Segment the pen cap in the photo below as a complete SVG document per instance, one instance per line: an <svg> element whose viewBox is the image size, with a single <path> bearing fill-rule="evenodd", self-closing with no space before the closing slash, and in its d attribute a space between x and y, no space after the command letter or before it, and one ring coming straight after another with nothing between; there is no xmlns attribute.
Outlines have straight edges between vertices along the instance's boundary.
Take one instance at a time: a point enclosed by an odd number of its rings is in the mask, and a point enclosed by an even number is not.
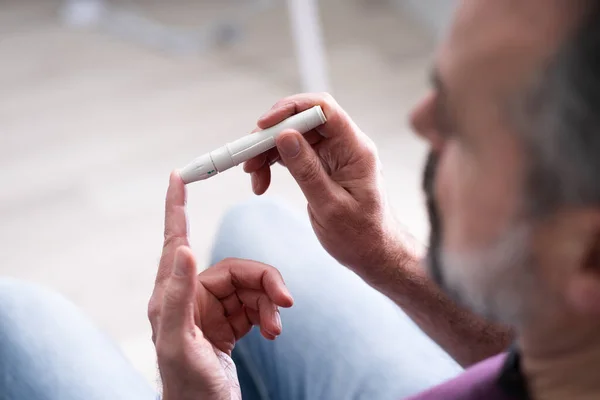
<svg viewBox="0 0 600 400"><path fill-rule="evenodd" d="M302 116L302 120L305 126L304 130L299 132L303 134L325 123L327 120L325 116L321 107L317 105L303 112L304 113L296 114Z"/></svg>
<svg viewBox="0 0 600 400"><path fill-rule="evenodd" d="M292 129L304 134L313 129L323 124L326 120L325 116L320 106L316 106L292 116L271 127L265 129L243 137L226 145L235 166L236 165L245 161L274 147L276 138L280 133L287 129ZM213 157L214 163L219 164L218 160Z"/></svg>
<svg viewBox="0 0 600 400"><path fill-rule="evenodd" d="M257 132L249 136L246 140L261 140L267 137L277 137L282 132L287 129L292 129L304 134L326 122L326 118L320 106L318 105L291 116L284 120L273 126ZM240 140L239 143L243 143Z"/></svg>
<svg viewBox="0 0 600 400"><path fill-rule="evenodd" d="M256 135L263 137L271 136L275 138L277 136L286 129L292 129L297 131L302 134L304 134L311 130L316 128L326 122L326 118L320 106L318 105L291 116L288 118L273 126L262 131L257 132L251 135L252 137L256 137Z"/></svg>

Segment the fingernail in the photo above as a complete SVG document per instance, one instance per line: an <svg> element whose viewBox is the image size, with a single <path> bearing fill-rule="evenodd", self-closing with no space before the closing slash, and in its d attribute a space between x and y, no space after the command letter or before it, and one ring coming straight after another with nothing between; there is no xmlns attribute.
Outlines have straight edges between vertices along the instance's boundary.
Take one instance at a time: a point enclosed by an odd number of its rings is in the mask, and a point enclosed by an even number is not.
<svg viewBox="0 0 600 400"><path fill-rule="evenodd" d="M251 183L253 191L256 192L258 187L259 181L258 183L258 178L256 174L257 173L251 173Z"/></svg>
<svg viewBox="0 0 600 400"><path fill-rule="evenodd" d="M300 144L298 140L295 135L289 134L281 138L278 147L280 151L286 156L290 158L294 158L299 154L300 150Z"/></svg>
<svg viewBox="0 0 600 400"><path fill-rule="evenodd" d="M262 332L263 332L263 336L269 340L274 340L278 337L277 336L272 334L266 330L263 329Z"/></svg>
<svg viewBox="0 0 600 400"><path fill-rule="evenodd" d="M277 312L275 314L276 322L276 324L281 332L282 329L282 323L279 311L277 309Z"/></svg>
<svg viewBox="0 0 600 400"><path fill-rule="evenodd" d="M182 250L178 251L175 257L175 261L173 271L173 275L180 277L184 277L187 275L186 272L186 264L185 257L182 253L181 251Z"/></svg>

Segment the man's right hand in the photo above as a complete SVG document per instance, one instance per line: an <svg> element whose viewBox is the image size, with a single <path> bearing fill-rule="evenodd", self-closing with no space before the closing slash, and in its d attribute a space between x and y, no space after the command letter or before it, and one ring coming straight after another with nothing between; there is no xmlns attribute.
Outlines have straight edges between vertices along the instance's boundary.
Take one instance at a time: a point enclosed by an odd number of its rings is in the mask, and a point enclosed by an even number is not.
<svg viewBox="0 0 600 400"><path fill-rule="evenodd" d="M280 100L258 120L258 129L265 129L295 114L317 105L321 106L327 118L327 122L316 129L303 135L293 130L284 131L277 139L277 147L247 162L243 170L252 174L252 186L256 194L263 194L269 186L271 177L270 166L277 161L286 166L299 185L308 201L308 211L311 223L322 245L337 260L368 280L377 280L382 278L380 269L401 262L398 257L407 256L395 233L395 225L388 206L382 182L381 168L375 145L359 128L329 94L300 94Z"/></svg>
<svg viewBox="0 0 600 400"><path fill-rule="evenodd" d="M270 165L278 161L286 166L302 190L308 201L308 211L312 225L322 245L334 258L354 271L372 286L392 299L418 324L421 329L465 367L503 350L512 339L510 330L490 324L456 305L428 278L417 257L406 245L416 245L400 235L386 200L377 152L373 143L355 124L331 96L324 94L301 94L281 100L258 121L258 129L265 129L292 115L317 105L321 105L328 121L314 131L302 135L293 131L284 132L277 138L277 147L246 163L245 170L252 173L253 190L258 194L265 193L270 183Z"/></svg>

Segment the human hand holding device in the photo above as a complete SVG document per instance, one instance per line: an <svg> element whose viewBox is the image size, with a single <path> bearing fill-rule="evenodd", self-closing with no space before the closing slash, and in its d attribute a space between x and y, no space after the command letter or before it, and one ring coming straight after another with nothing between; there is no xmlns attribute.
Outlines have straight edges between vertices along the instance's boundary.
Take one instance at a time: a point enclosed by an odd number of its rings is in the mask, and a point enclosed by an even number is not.
<svg viewBox="0 0 600 400"><path fill-rule="evenodd" d="M284 131L276 140L277 147L247 162L244 169L252 174L254 193L263 194L270 185L270 165L277 160L285 165L298 184L308 201L308 213L314 230L324 248L336 259L362 277L366 282L398 304L421 329L464 366L470 365L502 350L511 340L510 330L490 324L455 304L429 278L420 264L415 240L397 224L388 205L384 188L381 168L375 145L359 128L329 94L300 94L280 100L258 122L258 128L268 127L289 116L318 104L324 112L328 122L303 135L291 130Z"/></svg>
<svg viewBox="0 0 600 400"><path fill-rule="evenodd" d="M274 340L283 331L277 307L290 307L293 302L280 274L275 268L258 262L238 259L226 259L197 275L196 264L187 239L187 224L185 210L185 186L178 173L172 173L166 200L165 219L165 239L154 290L148 306L148 315L151 323L163 388L163 400L205 399L209 400L242 399L234 363L230 357L236 341L248 333L253 325L258 325L264 338Z"/></svg>
<svg viewBox="0 0 600 400"><path fill-rule="evenodd" d="M210 178L228 169L238 165L275 147L276 138L286 129L293 129L301 133L306 133L326 122L325 115L319 105L290 116L274 125L256 132L252 135L247 135L199 157L182 169L180 173L185 184Z"/></svg>
<svg viewBox="0 0 600 400"><path fill-rule="evenodd" d="M382 268L399 267L398 258L407 254L397 234L397 227L387 202L376 146L359 128L331 96L327 94L300 94L280 100L264 115L258 120L258 127L262 129L271 126L288 117L317 105L321 106L327 120L324 124L304 134L289 129L283 132L276 140L277 147L250 160L244 165L244 170L252 174L253 188L256 194L263 194L269 186L271 177L270 169L272 162L279 161L285 165L300 187L308 201L308 211L313 228L325 249L337 260L368 280L382 279Z"/></svg>

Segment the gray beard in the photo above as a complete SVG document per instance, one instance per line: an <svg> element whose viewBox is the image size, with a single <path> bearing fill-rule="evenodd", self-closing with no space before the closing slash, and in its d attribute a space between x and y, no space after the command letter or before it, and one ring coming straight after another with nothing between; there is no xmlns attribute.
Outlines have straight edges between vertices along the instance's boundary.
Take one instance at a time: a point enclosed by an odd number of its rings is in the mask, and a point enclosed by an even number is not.
<svg viewBox="0 0 600 400"><path fill-rule="evenodd" d="M535 290L530 247L531 241L531 227L524 223L515 225L507 230L491 245L484 249L459 253L440 250L440 267L444 278L442 284L445 291L456 301L468 307L488 320L519 327L531 317L532 300L535 295Z"/></svg>

